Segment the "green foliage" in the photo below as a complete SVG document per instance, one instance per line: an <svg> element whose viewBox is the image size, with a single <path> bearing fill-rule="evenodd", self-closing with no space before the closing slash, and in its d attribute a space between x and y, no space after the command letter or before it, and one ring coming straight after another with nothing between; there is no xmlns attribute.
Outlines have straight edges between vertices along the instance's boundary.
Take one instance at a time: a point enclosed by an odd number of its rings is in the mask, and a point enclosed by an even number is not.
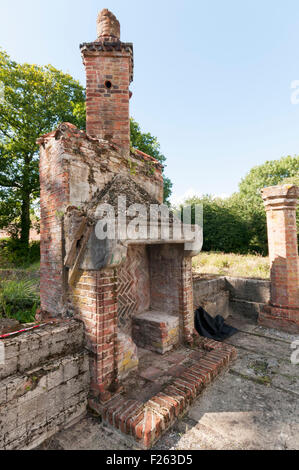
<svg viewBox="0 0 299 470"><path fill-rule="evenodd" d="M246 219L248 226L248 230L250 234L250 248L261 253L267 253L267 236L266 215L261 195L261 191L264 187L298 182L299 168L299 156L287 156L277 160L268 161L261 165L254 167L242 180L239 186L239 192L240 204L242 208L242 217Z"/></svg>
<svg viewBox="0 0 299 470"><path fill-rule="evenodd" d="M28 248L30 227L34 215L33 204L38 202L39 194L38 148L36 141L41 135L50 132L61 122L71 122L81 129L85 129L86 123L85 92L84 88L68 74L63 73L52 66L40 66L28 64L19 64L11 59L4 50L0 50L0 81L1 89L4 93L0 101L0 228L8 229L13 237L20 240L25 248ZM149 133L142 133L138 124L131 120L132 145L158 159L161 163L165 163L165 157L160 153L158 140ZM172 185L169 179L165 177L165 199L169 197Z"/></svg>
<svg viewBox="0 0 299 470"><path fill-rule="evenodd" d="M282 181L283 184L293 184L298 186L299 188L299 174L291 177L289 177L287 178Z"/></svg>
<svg viewBox="0 0 299 470"><path fill-rule="evenodd" d="M129 157L128 161L130 173L131 175L135 175L136 173L137 163L133 162Z"/></svg>
<svg viewBox="0 0 299 470"><path fill-rule="evenodd" d="M261 189L267 186L290 183L299 184L299 156L292 157L288 156L277 160L269 161L262 165L253 168L241 182L239 192L226 199L215 198L208 196L201 198L194 198L185 202L189 204L203 203L204 212L204 242L203 249L207 251L217 251L239 253L254 253L267 254L268 250L267 236L266 215L261 195ZM299 234L299 214L298 212L297 221Z"/></svg>
<svg viewBox="0 0 299 470"><path fill-rule="evenodd" d="M28 249L21 244L13 238L8 239L4 239L0 240L0 263L2 269L19 268L26 268L30 267L33 263L38 263L40 258L40 243L36 241L29 244Z"/></svg>
<svg viewBox="0 0 299 470"><path fill-rule="evenodd" d="M193 205L198 204L203 204L203 224L204 236L203 251L221 251L225 253L246 253L249 242L249 239L246 222L240 217L239 208L234 199L227 199L215 198L209 195L199 198L195 198L190 199L185 203Z"/></svg>
<svg viewBox="0 0 299 470"><path fill-rule="evenodd" d="M15 235L20 238L24 246L28 247L31 205L39 196L38 147L35 140L43 134L49 132L61 122L70 122L82 128L84 122L82 118L85 98L85 93L83 87L69 75L62 72L49 65L44 67L27 64L19 64L12 60L5 52L0 50L0 82L4 90L4 97L0 101L0 227L6 227L12 224L16 226Z"/></svg>
<svg viewBox="0 0 299 470"><path fill-rule="evenodd" d="M7 318L14 318L23 323L34 321L35 312L39 305L39 296L36 291L35 283L27 280L19 281L9 280L11 281L2 281L0 285L0 316L3 316Z"/></svg>
<svg viewBox="0 0 299 470"><path fill-rule="evenodd" d="M85 131L86 129L86 102L84 101L79 101L77 102L72 104L73 110L72 108L72 113L76 121L76 124L78 128Z"/></svg>
<svg viewBox="0 0 299 470"><path fill-rule="evenodd" d="M165 167L166 158L160 151L160 145L156 137L153 136L149 133L143 133L138 123L131 117L130 123L131 137L131 146L153 157L161 163ZM171 194L172 190L172 183L169 178L164 175L164 201L167 202Z"/></svg>
<svg viewBox="0 0 299 470"><path fill-rule="evenodd" d="M263 164L255 167L242 179L240 185L239 184L240 195L244 197L248 203L254 207L263 206L262 200L260 194L261 189L268 186L281 185L286 178L298 177L299 171L299 156L288 156L277 160L267 161Z"/></svg>

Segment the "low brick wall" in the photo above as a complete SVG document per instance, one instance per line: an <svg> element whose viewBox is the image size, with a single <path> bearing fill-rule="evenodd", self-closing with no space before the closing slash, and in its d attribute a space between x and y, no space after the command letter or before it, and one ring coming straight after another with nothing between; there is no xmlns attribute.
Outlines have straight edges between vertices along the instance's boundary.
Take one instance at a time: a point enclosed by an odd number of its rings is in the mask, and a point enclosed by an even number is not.
<svg viewBox="0 0 299 470"><path fill-rule="evenodd" d="M239 314L256 319L260 310L263 305L267 304L270 298L270 281L268 280L245 278L238 278L225 276L209 278L203 278L195 275L193 279L193 295L195 308L202 306L210 315L214 317L218 314L226 318L233 313Z"/></svg>
<svg viewBox="0 0 299 470"><path fill-rule="evenodd" d="M0 449L5 450L34 448L57 432L70 425L83 416L86 410L89 387L89 362L88 355L83 346L84 335L82 323L73 320L55 325L49 325L40 329L22 334L13 338L1 340L4 346L5 356L4 364L0 364Z"/></svg>

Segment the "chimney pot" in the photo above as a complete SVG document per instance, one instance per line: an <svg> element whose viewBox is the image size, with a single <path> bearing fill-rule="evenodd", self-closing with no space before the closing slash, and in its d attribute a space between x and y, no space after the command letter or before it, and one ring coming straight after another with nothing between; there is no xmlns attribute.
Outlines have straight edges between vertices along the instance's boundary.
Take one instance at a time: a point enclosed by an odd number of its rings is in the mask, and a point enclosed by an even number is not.
<svg viewBox="0 0 299 470"><path fill-rule="evenodd" d="M99 14L97 20L97 33L98 39L109 38L114 38L120 40L120 24L114 14L107 9L103 9Z"/></svg>

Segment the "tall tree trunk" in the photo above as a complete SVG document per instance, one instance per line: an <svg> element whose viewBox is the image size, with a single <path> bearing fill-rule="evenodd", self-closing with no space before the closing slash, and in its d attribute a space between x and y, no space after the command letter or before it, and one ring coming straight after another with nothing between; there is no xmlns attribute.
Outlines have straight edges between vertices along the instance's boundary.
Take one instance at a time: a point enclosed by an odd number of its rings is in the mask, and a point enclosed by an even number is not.
<svg viewBox="0 0 299 470"><path fill-rule="evenodd" d="M28 194L23 194L22 200L21 215L21 236L20 240L24 248L24 249L28 250L29 248L29 243L30 221L30 195Z"/></svg>

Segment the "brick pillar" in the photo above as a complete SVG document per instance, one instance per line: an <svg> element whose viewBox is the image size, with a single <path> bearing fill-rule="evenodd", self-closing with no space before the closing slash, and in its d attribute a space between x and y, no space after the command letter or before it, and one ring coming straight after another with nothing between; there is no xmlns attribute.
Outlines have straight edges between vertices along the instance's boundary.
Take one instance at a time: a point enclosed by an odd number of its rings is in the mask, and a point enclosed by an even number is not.
<svg viewBox="0 0 299 470"><path fill-rule="evenodd" d="M130 146L130 128L129 105L130 94L129 87L130 83L133 79L133 47L131 43L121 43L120 38L120 29L119 22L112 13L105 9L99 14L97 22L97 31L98 37L95 42L81 45L81 50L86 72L86 126L87 134L94 137L111 141L124 150L125 154L129 156Z"/></svg>
<svg viewBox="0 0 299 470"><path fill-rule="evenodd" d="M74 305L77 306L79 317L85 323L86 347L90 352L91 392L91 398L90 405L97 410L97 403L104 403L109 400L118 387L116 355L117 340L117 276L114 269L109 269L98 271L79 271L78 278L75 286L72 290L72 297Z"/></svg>
<svg viewBox="0 0 299 470"><path fill-rule="evenodd" d="M259 324L265 326L284 330L290 332L299 333L299 272L298 251L296 217L296 208L299 196L299 187L292 185L283 185L264 188L262 194L267 215L267 222L269 253L271 269L271 293L270 304L265 306L260 313L259 318Z"/></svg>
<svg viewBox="0 0 299 470"><path fill-rule="evenodd" d="M40 288L41 310L51 317L61 317L65 316L67 308L67 282L66 275L63 264L64 251L63 228L63 217L64 211L69 202L69 175L67 171L62 157L64 150L63 146L57 140L50 149L41 137L39 172L40 176L40 205L41 209L40 232L40 250L41 254L40 273Z"/></svg>

